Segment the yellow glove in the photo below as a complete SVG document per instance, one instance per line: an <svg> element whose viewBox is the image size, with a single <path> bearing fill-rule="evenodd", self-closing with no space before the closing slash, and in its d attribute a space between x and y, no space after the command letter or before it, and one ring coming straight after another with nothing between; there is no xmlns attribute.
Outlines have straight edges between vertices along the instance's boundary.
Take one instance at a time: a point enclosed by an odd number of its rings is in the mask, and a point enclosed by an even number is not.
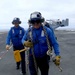
<svg viewBox="0 0 75 75"><path fill-rule="evenodd" d="M10 46L8 45L6 45L6 50L9 50Z"/></svg>
<svg viewBox="0 0 75 75"><path fill-rule="evenodd" d="M33 47L33 43L28 40L29 41L25 41L24 44L24 46L29 47Z"/></svg>
<svg viewBox="0 0 75 75"><path fill-rule="evenodd" d="M59 66L60 64L60 59L61 57L60 56L56 56L54 62L56 66Z"/></svg>

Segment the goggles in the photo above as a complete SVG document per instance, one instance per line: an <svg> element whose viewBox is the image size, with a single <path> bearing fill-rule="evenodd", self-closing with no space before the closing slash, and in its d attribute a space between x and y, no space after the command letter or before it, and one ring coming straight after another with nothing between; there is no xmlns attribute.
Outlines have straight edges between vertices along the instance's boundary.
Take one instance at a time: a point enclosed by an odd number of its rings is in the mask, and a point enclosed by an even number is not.
<svg viewBox="0 0 75 75"><path fill-rule="evenodd" d="M41 23L41 20L39 19L34 19L30 21L32 22L31 23L33 24L38 23L36 24Z"/></svg>

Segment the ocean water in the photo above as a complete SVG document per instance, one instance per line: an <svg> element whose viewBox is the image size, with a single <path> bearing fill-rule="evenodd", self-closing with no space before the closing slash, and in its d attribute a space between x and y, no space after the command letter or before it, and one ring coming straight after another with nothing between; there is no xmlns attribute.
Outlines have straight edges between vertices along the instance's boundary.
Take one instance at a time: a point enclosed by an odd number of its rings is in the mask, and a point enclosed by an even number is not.
<svg viewBox="0 0 75 75"><path fill-rule="evenodd" d="M4 24L0 25L0 31L9 31L12 26L13 28L13 25L11 24ZM75 30L75 25L71 25L63 27L59 27L55 30ZM22 24L19 26L21 26L26 30L28 27L28 25L26 24Z"/></svg>
<svg viewBox="0 0 75 75"><path fill-rule="evenodd" d="M11 27L15 26L11 24L3 24L1 25L0 26L0 31L9 31ZM26 24L21 24L20 26L24 28L25 29L29 28L28 27L28 25Z"/></svg>

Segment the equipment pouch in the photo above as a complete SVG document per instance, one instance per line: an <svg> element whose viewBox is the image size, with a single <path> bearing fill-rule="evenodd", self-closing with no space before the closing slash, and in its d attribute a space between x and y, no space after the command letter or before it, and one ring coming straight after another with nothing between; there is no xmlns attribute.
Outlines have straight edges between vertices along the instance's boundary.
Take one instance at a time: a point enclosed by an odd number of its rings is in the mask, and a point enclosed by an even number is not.
<svg viewBox="0 0 75 75"><path fill-rule="evenodd" d="M20 52L19 50L15 50L14 53L14 58L16 62L20 62L21 61L21 57Z"/></svg>

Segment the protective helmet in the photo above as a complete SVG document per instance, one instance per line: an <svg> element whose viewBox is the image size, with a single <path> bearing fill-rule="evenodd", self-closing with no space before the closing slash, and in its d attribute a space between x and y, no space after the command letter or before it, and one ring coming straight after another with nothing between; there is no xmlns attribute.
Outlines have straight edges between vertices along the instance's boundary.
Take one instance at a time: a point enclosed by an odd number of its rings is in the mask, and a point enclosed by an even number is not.
<svg viewBox="0 0 75 75"><path fill-rule="evenodd" d="M19 18L14 18L12 22L12 24L19 23L17 24L21 24L21 22Z"/></svg>
<svg viewBox="0 0 75 75"><path fill-rule="evenodd" d="M40 12L35 12L31 13L30 17L30 21L29 19L30 23L36 22L36 21L41 23L44 22L44 18L42 16Z"/></svg>

